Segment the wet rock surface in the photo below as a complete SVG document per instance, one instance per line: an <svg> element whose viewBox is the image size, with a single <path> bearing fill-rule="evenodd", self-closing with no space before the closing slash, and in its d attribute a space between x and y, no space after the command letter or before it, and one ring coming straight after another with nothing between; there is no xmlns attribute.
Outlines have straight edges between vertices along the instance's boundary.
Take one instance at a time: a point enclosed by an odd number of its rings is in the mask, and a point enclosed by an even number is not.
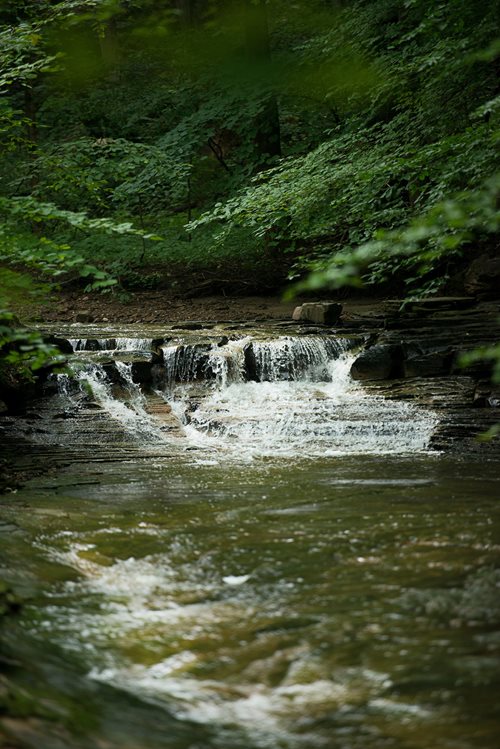
<svg viewBox="0 0 500 749"><path fill-rule="evenodd" d="M400 373L402 357L402 348L400 344L375 344L362 352L355 361L351 369L351 376L356 380L385 380L396 376Z"/></svg>
<svg viewBox="0 0 500 749"><path fill-rule="evenodd" d="M218 368L231 348L250 336L252 341L241 346L241 364L247 381L259 382L269 380L265 356L256 341L282 340L288 336L304 340L303 351L307 353L307 342L323 338L348 342L347 347L360 352L352 367L352 377L361 381L365 392L391 400L407 401L423 409L431 408L440 418L430 445L436 449L485 457L500 454L499 439L481 443L477 438L500 420L500 390L490 382L490 363L478 362L465 368L460 365L461 355L479 346L496 344L500 337L500 304L491 301L471 305L469 298L451 300L430 300L428 304L402 306L398 299L375 305L345 305L341 319L334 325L315 325L285 318L265 324L231 322L182 330L176 326L65 325L41 326L44 332L70 344L72 348L96 359L125 404L130 395L126 388L140 385L144 392L144 411L154 416L159 432L180 436L178 448L183 450L179 420L155 390L165 384L165 351L170 350L172 383L190 380L193 387L191 404L196 408L196 387L222 376ZM45 397L28 402L25 414L0 416L0 435L6 457L21 477L17 482L44 464L88 459L110 461L136 458L138 447L131 444L130 435L99 404L93 396L69 385L71 405L58 394L50 377L45 386ZM284 346L278 379L293 380L301 366ZM172 446L140 446L139 454L171 454ZM127 352L127 341L135 341L138 349Z"/></svg>
<svg viewBox="0 0 500 749"><path fill-rule="evenodd" d="M362 329L370 332L370 338L353 366L353 376L363 380L364 387L387 398L405 399L437 410L440 420L432 441L433 447L454 452L475 453L486 456L500 453L499 439L483 442L477 439L500 420L499 402L496 396L497 388L491 383L492 365L487 359L464 367L462 356L479 347L494 345L500 341L500 304L494 301L480 302L465 297L455 298L436 298L403 305L397 301L389 301L377 308L367 309L365 314L358 311L344 318L343 332Z"/></svg>

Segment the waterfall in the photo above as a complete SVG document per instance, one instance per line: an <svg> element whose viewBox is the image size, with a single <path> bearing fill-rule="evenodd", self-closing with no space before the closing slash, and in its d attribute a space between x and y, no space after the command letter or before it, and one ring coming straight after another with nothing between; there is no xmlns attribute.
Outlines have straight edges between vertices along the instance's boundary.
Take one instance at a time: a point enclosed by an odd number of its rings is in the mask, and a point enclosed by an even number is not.
<svg viewBox="0 0 500 749"><path fill-rule="evenodd" d="M208 364L209 370L215 378L217 388L224 389L232 382L243 382L247 377L247 352L251 343L251 337L248 336L237 340L231 341L224 345L212 349L208 359Z"/></svg>
<svg viewBox="0 0 500 749"><path fill-rule="evenodd" d="M90 387L93 397L109 415L141 440L169 439L154 414L160 407L149 408L151 398L163 401L186 446L245 459L268 456L286 456L319 457L352 453L399 453L425 450L437 422L435 415L408 402L387 400L370 394L348 374L355 357L350 340L328 336L276 336L266 340L250 336L226 338L215 340L200 338L156 343L155 368L147 384L139 384L135 362L152 352L153 340L140 338L78 339L71 342L80 359L83 351L108 350L114 361L106 366L91 361L78 370L76 377L82 388ZM68 391L68 382L60 385Z"/></svg>
<svg viewBox="0 0 500 749"><path fill-rule="evenodd" d="M68 339L72 347L74 352L91 351L122 351L135 352L150 351L152 346L152 339L119 337L120 338L84 338Z"/></svg>
<svg viewBox="0 0 500 749"><path fill-rule="evenodd" d="M152 347L152 339L148 338L124 338L115 338L115 350L120 351L150 351Z"/></svg>
<svg viewBox="0 0 500 749"><path fill-rule="evenodd" d="M252 340L250 336L222 343L201 343L197 345L174 344L162 347L166 386L171 388L177 383L189 383L199 380L214 381L217 386L224 388L230 382L248 379L246 369L246 351Z"/></svg>
<svg viewBox="0 0 500 749"><path fill-rule="evenodd" d="M267 341L253 340L251 336L216 344L205 343L191 344L171 344L162 347L166 382L171 386L176 382L187 383L202 379L214 380L219 387L224 387L233 382L240 382L252 380L258 382L296 380L303 379L320 381L329 378L328 361L337 358L352 345L349 339L340 339L324 337L306 338L286 336Z"/></svg>
<svg viewBox="0 0 500 749"><path fill-rule="evenodd" d="M168 386L173 386L175 382L191 382L198 379L202 379L207 376L208 352L211 346L201 345L177 344L162 347L164 367L165 379Z"/></svg>
<svg viewBox="0 0 500 749"><path fill-rule="evenodd" d="M142 442L164 440L160 424L156 423L147 412L147 399L139 384L135 383L132 376L132 364L117 360L112 364L116 371L117 382L113 382L110 376L109 368L94 362L89 362L75 369L72 376L65 374L56 375L59 395L66 399L72 407L78 406L77 395L88 399L89 395L102 409L104 413L120 424L121 427L133 437Z"/></svg>
<svg viewBox="0 0 500 749"><path fill-rule="evenodd" d="M408 403L388 400L367 394L362 387L353 382L348 374L355 356L346 354L323 364L329 374L322 382L309 380L232 383L224 389L217 389L197 402L195 407L185 412L185 433L194 444L223 448L246 457L285 456L318 457L360 453L382 453L420 451L426 448L437 421L432 413L420 410Z"/></svg>
<svg viewBox="0 0 500 749"><path fill-rule="evenodd" d="M331 375L329 364L347 350L350 342L346 339L340 339L324 337L304 338L283 337L273 341L253 343L248 357L254 366L253 379L259 382L266 381L270 382L306 379L318 381L329 380Z"/></svg>

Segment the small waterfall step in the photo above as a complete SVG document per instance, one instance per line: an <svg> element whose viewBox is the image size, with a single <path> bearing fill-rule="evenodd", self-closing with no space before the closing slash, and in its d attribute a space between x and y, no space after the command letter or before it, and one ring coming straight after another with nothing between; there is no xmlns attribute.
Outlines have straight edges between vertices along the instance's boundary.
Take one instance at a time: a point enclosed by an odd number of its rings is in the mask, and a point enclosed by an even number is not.
<svg viewBox="0 0 500 749"><path fill-rule="evenodd" d="M156 340L149 338L114 337L116 338L69 338L68 340L74 352L88 351L133 352L152 351L163 339Z"/></svg>
<svg viewBox="0 0 500 749"><path fill-rule="evenodd" d="M170 432L176 432L180 436L182 432L180 423L171 406L160 393L148 392L145 397L144 409L146 413L154 419L157 423L161 425L162 430L167 430Z"/></svg>
<svg viewBox="0 0 500 749"><path fill-rule="evenodd" d="M72 339L74 375L57 375L58 395L52 400L59 414L56 433L35 439L57 445L123 447L132 443L149 448L168 444L224 453L227 457L290 456L320 457L331 454L417 451L426 449L436 423L434 414L411 404L369 395L365 389L351 380L349 373L360 339L330 335L299 336L277 331L269 335L246 330L222 335L209 331L150 337L100 336ZM52 425L58 420L53 414Z"/></svg>
<svg viewBox="0 0 500 749"><path fill-rule="evenodd" d="M215 343L208 341L189 343L170 342L161 348L167 385L205 380L215 380L222 388L231 382L253 381L258 382L271 381L293 381L304 379L320 381L328 377L328 362L339 357L358 343L355 339L330 336L301 337L297 336L277 336L268 340L263 340L249 336L222 339Z"/></svg>

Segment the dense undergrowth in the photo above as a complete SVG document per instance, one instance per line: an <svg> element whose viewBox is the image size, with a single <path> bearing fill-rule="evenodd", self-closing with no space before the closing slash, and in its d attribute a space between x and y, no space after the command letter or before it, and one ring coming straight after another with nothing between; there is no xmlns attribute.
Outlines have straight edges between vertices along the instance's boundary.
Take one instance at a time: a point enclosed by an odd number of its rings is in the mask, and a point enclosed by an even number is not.
<svg viewBox="0 0 500 749"><path fill-rule="evenodd" d="M206 0L65 0L61 2L10 0L0 10L0 216L1 307L36 292L40 278L66 286L77 283L95 290L167 288L201 294L223 288L231 292L282 290L288 277L309 291L362 283L377 291L389 282L404 295L444 291L474 257L497 253L499 218L499 50L497 2L464 0L317 0L309 2Z"/></svg>

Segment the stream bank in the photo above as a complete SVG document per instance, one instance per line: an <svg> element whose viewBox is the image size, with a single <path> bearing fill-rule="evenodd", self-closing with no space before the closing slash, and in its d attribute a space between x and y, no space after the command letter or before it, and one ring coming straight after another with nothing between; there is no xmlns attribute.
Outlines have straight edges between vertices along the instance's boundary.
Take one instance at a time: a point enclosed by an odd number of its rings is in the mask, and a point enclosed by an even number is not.
<svg viewBox="0 0 500 749"><path fill-rule="evenodd" d="M186 319L167 324L45 323L39 329L67 341L76 376L47 380L43 398L32 401L24 415L1 417L4 451L27 481L3 498L0 507L0 569L9 610L0 623L5 677L0 686L0 746L28 749L306 749L334 746L339 749L435 749L436 743L470 749L496 749L500 732L498 713L500 519L498 501L500 462L497 440L479 444L475 436L497 420L496 395L483 365L458 370L459 353L498 340L498 306L443 300L430 308L401 310L397 301L356 310L346 305L338 324L325 326L284 318L205 321Z"/></svg>
<svg viewBox="0 0 500 749"><path fill-rule="evenodd" d="M483 457L499 454L500 439L481 441L481 436L499 421L500 387L491 382L492 368L490 361L478 361L463 367L462 355L479 347L495 345L500 339L500 303L496 301L478 301L469 297L437 298L404 304L399 300L352 300L343 302L341 316L333 326L292 319L294 303L284 303L274 298L253 297L234 299L211 298L185 301L163 298L163 307L153 311L160 323L135 322L136 310L108 298L106 302L117 318L106 322L98 321L103 309L90 316L91 320L75 322L76 317L87 317L81 306L82 298L69 296L61 303L67 311L51 310L58 322L33 323L49 340L63 346L63 351L72 351L70 339L88 340L87 349L110 348L115 337L124 341L123 337L150 340L148 357L136 351L136 361L131 362L132 378L137 385L151 388L163 355L160 349L169 342L182 342L190 349L202 351L214 342L222 349L232 342L255 334L263 338L295 337L313 340L327 336L333 339L350 339L358 354L351 370L351 376L376 397L411 403L421 408L431 408L440 418L430 444L436 449ZM20 432L43 432L43 401L38 398L30 401L25 417L5 415L0 419L8 453L16 455L20 447L9 450L9 434L21 424ZM24 473L37 470L32 454L23 456L21 465L7 470L19 473L18 485ZM137 296L136 303L150 309L161 299L155 292ZM50 386L37 390L50 395ZM108 372L113 368L112 358L108 358ZM72 298L77 307L66 307ZM203 376L204 362L196 376ZM247 379L255 379L250 367ZM121 378L115 371L114 377L117 383Z"/></svg>

